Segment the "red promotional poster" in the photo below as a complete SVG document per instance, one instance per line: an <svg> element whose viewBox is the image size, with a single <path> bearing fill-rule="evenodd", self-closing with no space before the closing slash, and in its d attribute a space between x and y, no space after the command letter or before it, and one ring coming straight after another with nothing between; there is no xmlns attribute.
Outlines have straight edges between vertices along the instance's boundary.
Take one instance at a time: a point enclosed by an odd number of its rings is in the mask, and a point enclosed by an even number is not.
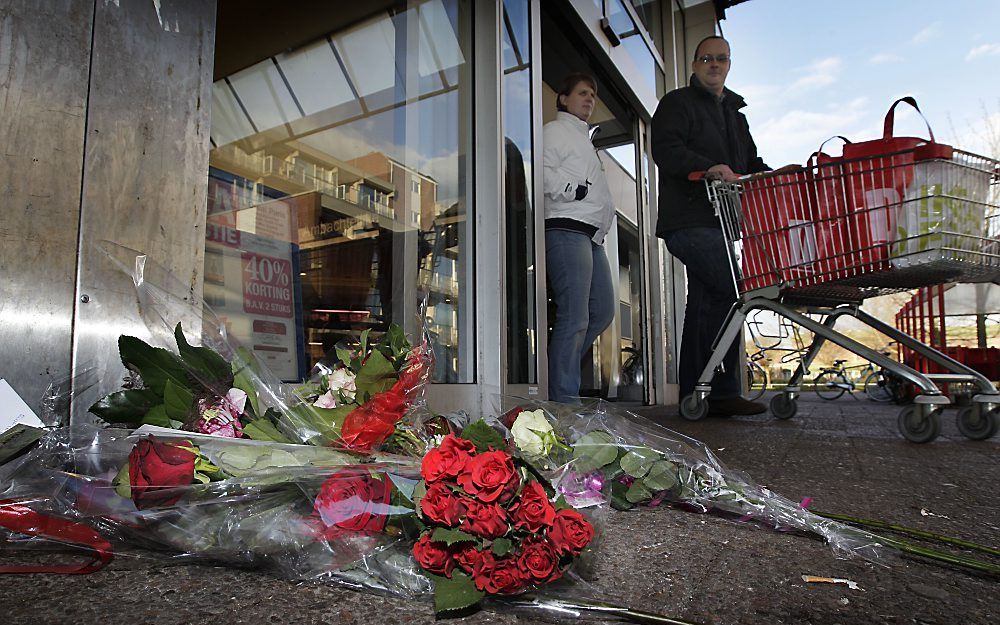
<svg viewBox="0 0 1000 625"><path fill-rule="evenodd" d="M243 274L243 310L247 313L289 318L293 317L293 291L291 281L291 265L290 261L243 250L241 255Z"/></svg>

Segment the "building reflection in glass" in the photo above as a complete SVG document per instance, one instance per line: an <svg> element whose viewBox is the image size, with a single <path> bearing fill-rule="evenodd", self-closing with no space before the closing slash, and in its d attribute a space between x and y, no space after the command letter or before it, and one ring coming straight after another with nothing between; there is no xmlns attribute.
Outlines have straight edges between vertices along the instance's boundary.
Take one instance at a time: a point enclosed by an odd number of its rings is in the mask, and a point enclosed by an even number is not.
<svg viewBox="0 0 1000 625"><path fill-rule="evenodd" d="M435 382L473 382L472 221L468 218L471 153L470 2L461 0L408 0L351 27L329 34L290 52L265 59L214 83L208 238L206 245L206 300L216 306L242 342L284 364L293 356L274 356L274 350L293 350L298 371L284 365L281 376L292 380L341 341L367 330L381 331L394 321L417 337L423 316L435 341L437 356ZM247 264L259 265L266 256L264 267L279 267L288 290L269 290L258 284L251 289L271 295L279 301L248 304L247 284L275 274L247 273ZM275 226L273 212L285 214Z"/></svg>

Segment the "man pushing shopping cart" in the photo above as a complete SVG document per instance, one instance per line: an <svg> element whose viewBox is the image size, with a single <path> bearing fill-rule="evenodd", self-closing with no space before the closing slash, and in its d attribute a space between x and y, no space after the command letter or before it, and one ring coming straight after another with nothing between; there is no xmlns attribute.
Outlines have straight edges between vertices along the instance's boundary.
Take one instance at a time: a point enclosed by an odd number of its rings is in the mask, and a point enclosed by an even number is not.
<svg viewBox="0 0 1000 625"><path fill-rule="evenodd" d="M689 173L702 171L728 182L736 181L740 175L766 171L768 167L758 155L746 118L739 110L746 105L744 98L724 87L731 64L730 45L721 36L704 38L696 47L689 86L672 91L662 98L653 117L651 144L653 157L660 173L656 235L665 241L669 252L687 268L688 294L680 356L679 381L681 397L691 394L712 352L713 341L737 298L720 223L702 185L688 180ZM722 417L763 413L767 407L741 398L739 348L734 344L723 359L724 369L714 376L707 415Z"/></svg>
<svg viewBox="0 0 1000 625"><path fill-rule="evenodd" d="M950 403L936 384L965 381L977 389L971 406L957 412L959 432L974 441L992 437L1000 427L1000 394L985 376L862 311L861 302L870 297L944 283L1000 282L1000 162L937 143L928 123L929 139L893 136L895 106L905 103L920 112L914 98L900 98L888 109L882 139L854 143L844 139L843 156L825 155L822 144L805 167L790 166L766 174L739 109L743 100L723 87L729 64L728 44L716 36L700 43L691 86L664 96L653 120L653 154L661 170L659 232L670 251L687 265L689 291L680 367L681 415L687 419L763 412L764 406L739 398L737 340L748 312L767 309L812 332L815 338L785 390L770 399L771 414L784 420L795 415L800 382L825 341L831 341L913 385L919 395L899 414L898 427L907 440L923 443L934 439L940 431L940 408ZM923 374L834 330L837 320L846 314L938 365L944 373ZM740 177L723 158L753 176Z"/></svg>

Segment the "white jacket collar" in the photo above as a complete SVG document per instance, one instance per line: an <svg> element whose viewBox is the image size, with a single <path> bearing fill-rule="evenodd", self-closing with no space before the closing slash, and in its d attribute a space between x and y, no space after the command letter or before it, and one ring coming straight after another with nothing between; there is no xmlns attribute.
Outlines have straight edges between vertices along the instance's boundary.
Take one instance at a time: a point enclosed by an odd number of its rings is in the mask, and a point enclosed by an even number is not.
<svg viewBox="0 0 1000 625"><path fill-rule="evenodd" d="M565 111L557 111L557 119L564 122L564 123L571 124L573 128L577 129L581 132L586 133L589 131L589 123L570 113Z"/></svg>

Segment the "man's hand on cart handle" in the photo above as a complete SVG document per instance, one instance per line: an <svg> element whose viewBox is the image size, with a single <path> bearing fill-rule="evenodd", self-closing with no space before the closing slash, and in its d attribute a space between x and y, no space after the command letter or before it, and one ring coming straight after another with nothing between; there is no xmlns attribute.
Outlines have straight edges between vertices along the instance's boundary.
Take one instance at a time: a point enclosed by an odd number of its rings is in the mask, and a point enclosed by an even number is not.
<svg viewBox="0 0 1000 625"><path fill-rule="evenodd" d="M735 173L727 164L718 164L709 168L706 172L706 177L710 180L722 180L726 182L736 182L742 175Z"/></svg>
<svg viewBox="0 0 1000 625"><path fill-rule="evenodd" d="M704 180L714 181L715 180L722 180L728 182L733 182L739 180L741 176L733 172L729 166L724 164L718 164L713 166L706 171L695 171L688 174L688 180L692 182L698 182Z"/></svg>

